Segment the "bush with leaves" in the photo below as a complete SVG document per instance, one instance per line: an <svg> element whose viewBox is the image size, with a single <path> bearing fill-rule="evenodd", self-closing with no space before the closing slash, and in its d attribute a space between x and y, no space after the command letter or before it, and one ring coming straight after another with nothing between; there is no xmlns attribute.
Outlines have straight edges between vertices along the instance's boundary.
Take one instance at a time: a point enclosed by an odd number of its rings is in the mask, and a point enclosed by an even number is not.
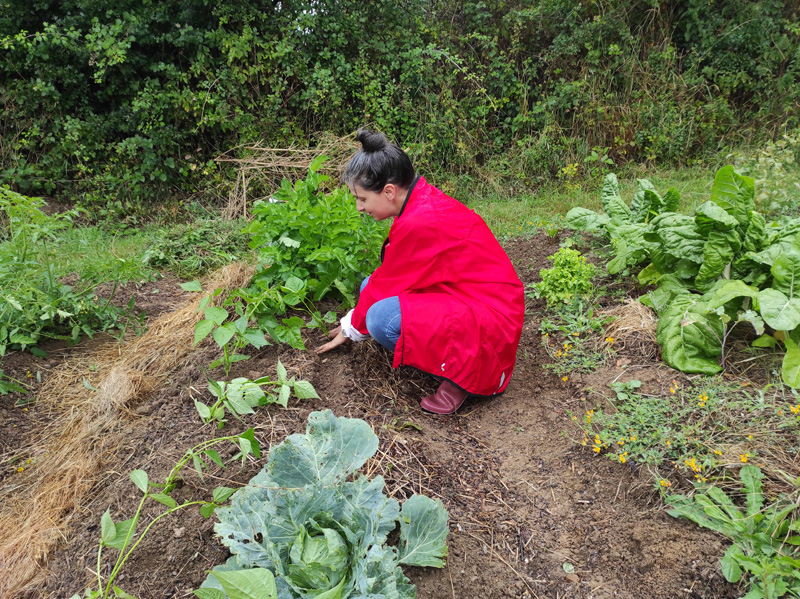
<svg viewBox="0 0 800 599"><path fill-rule="evenodd" d="M386 226L358 213L354 199L346 188L338 188L330 193L324 193L319 186L329 178L317 171L327 158L321 155L311 163L307 177L292 185L286 178L270 200L256 202L253 208L253 219L245 230L251 236L250 247L258 251L259 269L248 288L242 291L250 307L250 314L259 320L260 326L282 341L289 338L303 347L298 335L287 335L281 326L294 328L295 322L279 324L275 318L290 309L298 309L312 315L308 326L320 326L332 320L330 315L320 316L312 304L328 297L341 301L346 308L354 305L356 290L364 278L370 274L379 263L381 246L386 234Z"/></svg>
<svg viewBox="0 0 800 599"><path fill-rule="evenodd" d="M265 468L233 496L230 507L216 510L220 521L214 529L233 555L225 564L214 568L205 583L194 593L202 599L248 598L252 599L329 598L368 597L375 599L412 599L417 590L404 575L399 564L442 567L447 553L448 514L440 501L417 495L405 501L401 510L397 501L383 494L384 480L379 476L371 480L362 475L348 480L378 449L378 439L366 422L357 419L337 418L329 410L310 414L306 433L292 435L271 450ZM399 525L399 547L387 546L387 537Z"/></svg>

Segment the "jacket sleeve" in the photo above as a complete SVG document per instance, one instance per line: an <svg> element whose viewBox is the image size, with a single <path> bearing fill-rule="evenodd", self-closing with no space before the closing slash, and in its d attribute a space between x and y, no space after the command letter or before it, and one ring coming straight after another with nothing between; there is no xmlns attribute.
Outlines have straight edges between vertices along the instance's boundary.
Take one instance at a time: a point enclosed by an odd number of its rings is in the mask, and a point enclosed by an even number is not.
<svg viewBox="0 0 800 599"><path fill-rule="evenodd" d="M448 245L444 236L432 222L405 220L397 220L390 233L390 242L385 251L383 263L372 274L367 285L362 292L352 316L351 324L363 334L367 334L366 315L370 307L378 301L410 291L425 289L444 280L442 253Z"/></svg>

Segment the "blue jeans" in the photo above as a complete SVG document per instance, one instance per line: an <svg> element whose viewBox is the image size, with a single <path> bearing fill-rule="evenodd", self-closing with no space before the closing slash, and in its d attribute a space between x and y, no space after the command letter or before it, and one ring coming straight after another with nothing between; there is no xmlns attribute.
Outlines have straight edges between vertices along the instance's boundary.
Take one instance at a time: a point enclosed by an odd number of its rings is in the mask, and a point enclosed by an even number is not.
<svg viewBox="0 0 800 599"><path fill-rule="evenodd" d="M401 332L401 312L399 299L396 295L379 301L372 305L369 309L366 316L366 324L369 334L383 346L393 352ZM370 277L367 277L361 284L361 292L366 286Z"/></svg>

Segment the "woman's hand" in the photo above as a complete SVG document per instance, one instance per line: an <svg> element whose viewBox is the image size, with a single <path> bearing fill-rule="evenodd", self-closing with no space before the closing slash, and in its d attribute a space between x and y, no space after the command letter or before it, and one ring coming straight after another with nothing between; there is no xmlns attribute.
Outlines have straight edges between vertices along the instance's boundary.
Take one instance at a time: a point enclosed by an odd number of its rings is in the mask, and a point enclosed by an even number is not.
<svg viewBox="0 0 800 599"><path fill-rule="evenodd" d="M342 330L340 325L330 332L329 336L333 339L325 344L316 348L313 350L315 354L322 354L334 349L344 344L350 340L343 336L341 330Z"/></svg>

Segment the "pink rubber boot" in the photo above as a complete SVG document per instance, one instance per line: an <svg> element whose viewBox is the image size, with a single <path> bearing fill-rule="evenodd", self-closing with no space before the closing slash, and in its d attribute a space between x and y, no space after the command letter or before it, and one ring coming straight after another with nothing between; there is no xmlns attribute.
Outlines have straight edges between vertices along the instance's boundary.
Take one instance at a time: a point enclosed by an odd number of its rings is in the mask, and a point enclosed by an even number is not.
<svg viewBox="0 0 800 599"><path fill-rule="evenodd" d="M435 393L427 396L422 399L420 405L424 411L439 414L451 414L458 410L463 403L468 394L453 384L448 381L443 381Z"/></svg>

